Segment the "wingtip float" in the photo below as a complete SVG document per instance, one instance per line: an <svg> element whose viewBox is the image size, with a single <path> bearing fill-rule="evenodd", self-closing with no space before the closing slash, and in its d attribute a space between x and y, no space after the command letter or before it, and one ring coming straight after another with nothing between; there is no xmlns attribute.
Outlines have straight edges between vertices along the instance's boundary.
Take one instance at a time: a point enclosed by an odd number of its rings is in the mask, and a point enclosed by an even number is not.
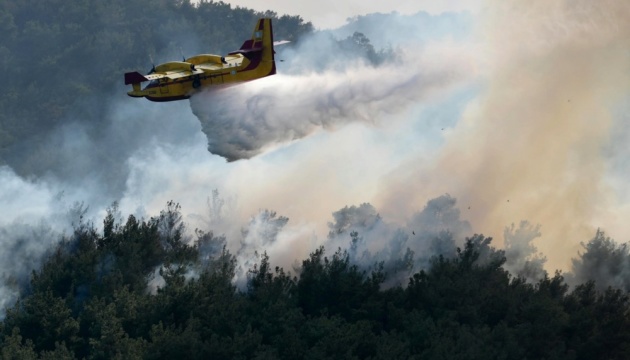
<svg viewBox="0 0 630 360"><path fill-rule="evenodd" d="M201 89L216 86L222 86L249 81L276 74L273 34L271 19L259 19L254 29L252 37L244 42L240 49L223 56L207 54L197 55L181 61L169 62L155 66L148 75L143 75L137 72L124 73L125 85L132 85L132 91L127 92L130 97L143 97L149 100L161 102L188 99L192 94ZM140 87L142 82L149 82L144 88ZM279 41L276 45L283 44L287 41Z"/></svg>

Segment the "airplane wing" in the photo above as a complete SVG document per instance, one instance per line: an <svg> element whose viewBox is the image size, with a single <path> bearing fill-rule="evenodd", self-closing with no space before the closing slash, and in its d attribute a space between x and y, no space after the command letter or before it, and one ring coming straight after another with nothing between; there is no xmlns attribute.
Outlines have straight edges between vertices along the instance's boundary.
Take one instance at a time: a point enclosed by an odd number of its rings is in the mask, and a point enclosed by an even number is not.
<svg viewBox="0 0 630 360"><path fill-rule="evenodd" d="M203 64L196 65L195 68L202 71L203 72L215 71L218 70L223 69L223 65L214 64L210 63L201 63Z"/></svg>
<svg viewBox="0 0 630 360"><path fill-rule="evenodd" d="M204 73L204 68L196 68L193 70L167 71L143 75L137 72L125 73L125 83L126 85L130 84L156 80L166 78L173 80L193 75L196 75Z"/></svg>
<svg viewBox="0 0 630 360"><path fill-rule="evenodd" d="M158 74L154 73L146 75L143 75L137 72L127 72L129 73L125 73L125 85L134 84L134 83L138 84L146 81L150 81L162 78L166 76L165 74Z"/></svg>
<svg viewBox="0 0 630 360"><path fill-rule="evenodd" d="M166 74L158 74L154 73L152 74L144 75L145 78L150 81L166 77Z"/></svg>
<svg viewBox="0 0 630 360"><path fill-rule="evenodd" d="M201 69L195 67L195 70L173 71L167 71L163 76L163 77L167 77L172 80L178 79L181 78L204 73L205 72Z"/></svg>
<svg viewBox="0 0 630 360"><path fill-rule="evenodd" d="M204 70L196 67L194 70L186 70L166 71L158 73L155 73L148 75L143 76L150 80L154 80L158 79L167 78L174 80L193 75L203 74Z"/></svg>
<svg viewBox="0 0 630 360"><path fill-rule="evenodd" d="M223 57L215 55L209 55L199 55L194 57L186 60L194 64L194 71L198 71L200 70L207 73L219 71L223 70L227 67L228 68L240 66L242 63L242 57L240 56L228 55Z"/></svg>

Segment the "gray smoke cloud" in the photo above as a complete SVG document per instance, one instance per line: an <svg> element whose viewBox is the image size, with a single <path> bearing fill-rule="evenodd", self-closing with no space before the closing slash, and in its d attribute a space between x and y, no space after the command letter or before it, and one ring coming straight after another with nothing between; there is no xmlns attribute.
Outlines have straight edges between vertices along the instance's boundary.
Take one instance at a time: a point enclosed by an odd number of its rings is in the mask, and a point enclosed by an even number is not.
<svg viewBox="0 0 630 360"><path fill-rule="evenodd" d="M380 263L386 275L384 287L399 285L405 286L411 274L429 268L433 257L453 258L456 254L456 249L463 245L465 237L472 235L469 223L461 218L460 210L456 206L456 200L448 195L443 195L428 201L423 210L416 212L405 226L400 226L381 217L373 205L366 203L356 206L345 207L333 213L333 222L328 222L329 234L325 245L330 253L339 248L348 250L351 261L365 271L375 270Z"/></svg>
<svg viewBox="0 0 630 360"><path fill-rule="evenodd" d="M0 221L0 309L10 306L17 298L23 289L28 288L31 272L39 267L41 263L64 237L72 236L73 229L85 223L89 208L82 202L72 201L73 195L65 194L58 184L36 180L26 180L16 175L10 168L3 166L0 170L0 202L2 206L2 215ZM1 311L0 318L4 317Z"/></svg>
<svg viewBox="0 0 630 360"><path fill-rule="evenodd" d="M504 229L504 249L506 261L503 267L514 275L522 278L529 282L534 283L542 279L547 274L544 268L546 261L546 257L538 251L533 241L541 236L540 225L535 226L526 221L521 221L517 229L513 223Z"/></svg>
<svg viewBox="0 0 630 360"><path fill-rule="evenodd" d="M603 291L610 287L628 292L630 291L630 247L628 243L619 243L607 236L604 231L598 229L595 235L590 241L581 243L582 248L577 257L572 259L572 264L571 273L567 274L567 280L570 284L575 285L583 284L588 281L594 281L596 289Z"/></svg>
<svg viewBox="0 0 630 360"><path fill-rule="evenodd" d="M366 202L358 206L346 206L332 213L332 221L327 224L329 231L327 237L320 241L301 224L292 225L289 218L267 209L259 211L240 227L240 235L232 232L238 224L231 218L219 216L216 209L221 209L225 201L216 190L208 201L209 216L194 215L188 218L208 223L213 222L212 232L199 233L205 245L200 249L202 259L216 258L225 244L236 257L237 267L234 282L240 289L245 290L250 269L260 262L261 256L265 251L274 264L281 266L299 275L300 269L299 260L304 258L319 245L323 245L329 255L339 249L348 251L350 261L362 270L369 272L375 270L382 264L386 277L384 287L400 285L405 286L412 273L429 268L433 257L454 258L457 247L463 246L465 237L470 236L472 231L468 222L462 219L454 198L445 195L429 200L422 210L414 214L408 224L400 226L381 217L374 206ZM297 253L290 250L298 242L309 242L305 250ZM153 289L164 284L161 276L155 275L150 285ZM228 238L214 229L224 229L232 233Z"/></svg>
<svg viewBox="0 0 630 360"><path fill-rule="evenodd" d="M416 46L430 42L455 40L459 42L470 40L472 36L471 30L474 26L474 16L467 12L455 13L451 12L432 15L426 12L419 12L411 15L404 15L397 13L391 13L387 14L379 13L368 14L363 16L357 16L350 19L349 23L331 31L335 35L343 38L351 35L355 32L360 32L366 35L374 46L378 48L386 48L390 46L404 47L409 46Z"/></svg>
<svg viewBox="0 0 630 360"><path fill-rule="evenodd" d="M23 288L28 285L30 279L29 275L32 270L38 267L42 259L50 250L53 245L59 240L60 234L54 232L48 222L42 220L39 224L32 224L22 223L17 221L0 228L0 239L3 249L0 259L0 308L3 309L7 306L11 305L17 298Z"/></svg>

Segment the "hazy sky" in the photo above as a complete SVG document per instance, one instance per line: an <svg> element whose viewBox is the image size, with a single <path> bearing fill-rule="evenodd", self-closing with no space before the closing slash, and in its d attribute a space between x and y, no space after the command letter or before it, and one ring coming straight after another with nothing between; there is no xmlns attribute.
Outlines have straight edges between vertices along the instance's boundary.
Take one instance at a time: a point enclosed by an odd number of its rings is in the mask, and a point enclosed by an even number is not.
<svg viewBox="0 0 630 360"><path fill-rule="evenodd" d="M271 9L279 14L300 15L306 20L312 22L315 27L320 29L337 27L346 23L346 19L354 16L377 12L388 13L395 11L405 15L424 11L435 14L447 11L461 11L466 10L475 11L479 8L480 0L474 0L463 1L457 0L443 0L439 1L433 0L388 0L369 1L361 0L331 0L309 1L283 0L270 0L266 1L254 0L230 0L225 2L236 6L240 6L262 11Z"/></svg>

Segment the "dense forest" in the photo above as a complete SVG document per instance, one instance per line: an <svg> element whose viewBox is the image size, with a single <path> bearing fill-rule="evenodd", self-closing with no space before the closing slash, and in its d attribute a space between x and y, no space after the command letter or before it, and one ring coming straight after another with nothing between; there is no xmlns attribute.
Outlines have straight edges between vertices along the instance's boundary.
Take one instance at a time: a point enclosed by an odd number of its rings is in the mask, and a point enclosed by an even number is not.
<svg viewBox="0 0 630 360"><path fill-rule="evenodd" d="M246 268L228 248L228 240L222 234L186 228L179 205L170 201L160 215L146 219L130 215L124 219L114 203L100 225L83 219L84 207L78 206L71 234L41 233L54 245L28 276L0 275L0 279L12 287L19 299L0 311L0 359L132 359L147 358L312 359L337 358L360 359L550 359L630 359L630 248L597 232L573 261L572 273L547 275L541 257L529 257L536 250L515 244L522 228L537 233L537 227L507 228L505 251L496 249L491 239L477 233L456 244L451 235L429 232L420 225L413 231L426 237L432 250L425 253L409 248L408 233L389 245L387 261L379 253L363 252L366 232L383 224L376 210L367 204L335 212L328 245L317 248L290 270L275 266L263 248L254 254L256 261ZM129 154L101 139L110 124L102 120L115 94L125 97L121 78L124 71L149 70L152 57L157 63L200 52L226 53L250 36L252 24L261 16L273 17L276 38L298 42L315 31L298 16L279 16L272 12L261 13L215 1L163 0L60 1L0 0L0 66L6 81L0 96L0 166L7 165L21 176L68 176L82 180L83 172L71 173L46 138L69 122L81 124L95 151L91 161L98 166L103 183L116 189L125 178L119 173ZM394 54L375 50L366 36L357 32L336 41L340 51L363 56L375 65ZM272 237L289 219L265 211L264 219L272 224L265 234ZM429 201L428 210L445 214L454 208L454 199L442 197L448 208ZM415 223L428 226L435 218L420 216ZM132 132L120 135L119 143L138 136ZM243 272L247 275L244 284L234 281Z"/></svg>
<svg viewBox="0 0 630 360"><path fill-rule="evenodd" d="M18 284L22 297L7 312L0 326L2 357L8 359L123 359L146 358L316 359L335 358L362 359L486 359L490 358L513 359L627 359L630 354L630 313L628 293L615 288L599 289L592 280L570 290L560 272L532 284L505 271L505 253L492 247L490 239L478 234L468 238L452 257L435 256L430 267L411 275L404 286L382 286L388 274L379 263L367 272L352 262L349 250L318 248L302 261L295 275L271 264L272 260L263 251L257 264L248 270L247 286L239 290L233 283L238 262L226 248L226 238L197 230L194 241L188 241L179 206L171 201L159 216L144 221L131 216L123 223L115 206L110 207L100 232L90 223L78 222L72 235L66 237L49 254L41 269L33 273L29 283ZM628 252L599 232L576 262L585 265L607 248L608 254L627 262ZM357 234L347 237L350 249Z"/></svg>

